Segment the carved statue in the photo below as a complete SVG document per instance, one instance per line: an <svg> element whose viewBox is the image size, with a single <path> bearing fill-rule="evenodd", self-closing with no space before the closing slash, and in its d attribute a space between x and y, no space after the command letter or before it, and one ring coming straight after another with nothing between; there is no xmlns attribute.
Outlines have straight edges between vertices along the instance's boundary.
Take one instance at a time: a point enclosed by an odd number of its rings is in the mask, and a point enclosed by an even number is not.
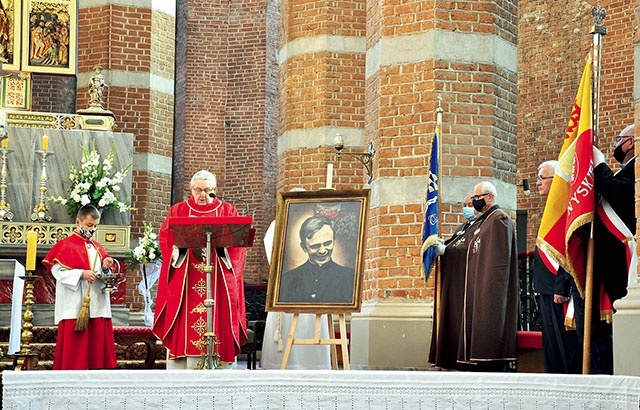
<svg viewBox="0 0 640 410"><path fill-rule="evenodd" d="M89 87L90 99L89 103L90 107L103 108L103 92L105 85L104 79L101 73L101 66L94 66L95 74L91 76L89 83Z"/></svg>

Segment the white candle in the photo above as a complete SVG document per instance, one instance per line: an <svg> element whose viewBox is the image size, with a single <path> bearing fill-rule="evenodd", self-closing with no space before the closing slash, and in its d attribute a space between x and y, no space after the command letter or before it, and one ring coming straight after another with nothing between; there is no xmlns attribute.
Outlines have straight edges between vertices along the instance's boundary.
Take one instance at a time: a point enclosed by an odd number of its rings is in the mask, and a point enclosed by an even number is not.
<svg viewBox="0 0 640 410"><path fill-rule="evenodd" d="M332 185L333 169L333 164L331 163L330 162L327 166L326 189L332 189Z"/></svg>

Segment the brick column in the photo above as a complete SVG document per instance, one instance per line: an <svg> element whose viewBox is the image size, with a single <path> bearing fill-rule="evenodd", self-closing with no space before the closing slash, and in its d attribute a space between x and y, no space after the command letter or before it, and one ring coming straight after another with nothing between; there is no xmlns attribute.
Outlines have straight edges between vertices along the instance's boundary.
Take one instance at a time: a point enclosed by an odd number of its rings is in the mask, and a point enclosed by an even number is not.
<svg viewBox="0 0 640 410"><path fill-rule="evenodd" d="M346 146L362 147L365 141L364 130L365 3L360 0L352 0L340 3L339 7L313 0L296 1L283 0L281 4L281 44L279 56L280 70L280 125L278 144L278 190L288 190L293 187L303 187L308 190L316 190L325 185L327 163L337 161L332 147L334 135L338 133L344 135ZM334 188L339 189L361 189L364 182L364 168L358 163L344 159L334 167Z"/></svg>
<svg viewBox="0 0 640 410"><path fill-rule="evenodd" d="M132 238L133 245L142 232L142 221L151 222L157 230L163 220L170 203L170 189L162 189L171 178L173 130L174 58L175 0L156 2L147 1L135 2L123 0L93 0L79 2L78 23L78 42L77 109L88 109L88 85L94 66L100 65L107 86L103 97L106 109L113 111L116 117L118 131L134 134L134 164L132 168L133 182L131 203L137 210L131 212ZM129 275L127 286L129 307L143 307L144 303L136 288L140 275Z"/></svg>
<svg viewBox="0 0 640 410"><path fill-rule="evenodd" d="M425 283L420 270L421 235L431 140L435 130L435 112L440 94L443 102L442 170L441 181L443 230L445 234L459 224L462 198L481 180L489 180L497 186L499 204L508 210L515 210L515 177L516 28L517 6L515 2L498 2L487 0L470 3L451 3L452 8L440 9L437 3L422 2L409 5L393 0L368 4L365 135L378 147L376 178L374 182L367 245L367 256L362 313L352 315L352 368L395 369L428 368L427 358L433 306L433 282Z"/></svg>

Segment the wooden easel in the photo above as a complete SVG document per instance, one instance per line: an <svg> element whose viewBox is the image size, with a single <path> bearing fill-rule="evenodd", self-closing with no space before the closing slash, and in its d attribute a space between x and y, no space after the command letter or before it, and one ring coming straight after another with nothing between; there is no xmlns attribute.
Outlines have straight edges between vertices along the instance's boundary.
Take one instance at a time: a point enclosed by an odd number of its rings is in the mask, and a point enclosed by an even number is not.
<svg viewBox="0 0 640 410"><path fill-rule="evenodd" d="M311 339L297 339L294 337L298 322L299 317L299 313L294 313L293 316L291 326L287 340L280 369L282 370L286 369L291 349L294 344L303 345L330 345L331 359L331 365L333 370L338 370L337 352L336 348L339 344L341 347L343 370L350 370L349 362L348 343L345 314L338 314L339 321L340 337L336 339L333 323L333 314L327 312L327 318L329 333L329 338L321 339L320 334L322 314L317 313L315 318L314 337Z"/></svg>

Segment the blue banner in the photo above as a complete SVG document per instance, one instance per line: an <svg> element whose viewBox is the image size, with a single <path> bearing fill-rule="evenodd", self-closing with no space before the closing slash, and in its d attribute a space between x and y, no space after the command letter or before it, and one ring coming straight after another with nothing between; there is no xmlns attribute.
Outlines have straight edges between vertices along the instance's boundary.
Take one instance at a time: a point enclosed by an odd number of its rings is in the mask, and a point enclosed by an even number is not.
<svg viewBox="0 0 640 410"><path fill-rule="evenodd" d="M422 239L422 250L423 268L425 276L425 280L428 279L436 257L435 246L439 233L439 223L438 219L439 211L439 166L438 149L439 139L437 133L432 140L432 150L430 160L430 166L428 178L428 184L426 196L426 206L424 220Z"/></svg>

